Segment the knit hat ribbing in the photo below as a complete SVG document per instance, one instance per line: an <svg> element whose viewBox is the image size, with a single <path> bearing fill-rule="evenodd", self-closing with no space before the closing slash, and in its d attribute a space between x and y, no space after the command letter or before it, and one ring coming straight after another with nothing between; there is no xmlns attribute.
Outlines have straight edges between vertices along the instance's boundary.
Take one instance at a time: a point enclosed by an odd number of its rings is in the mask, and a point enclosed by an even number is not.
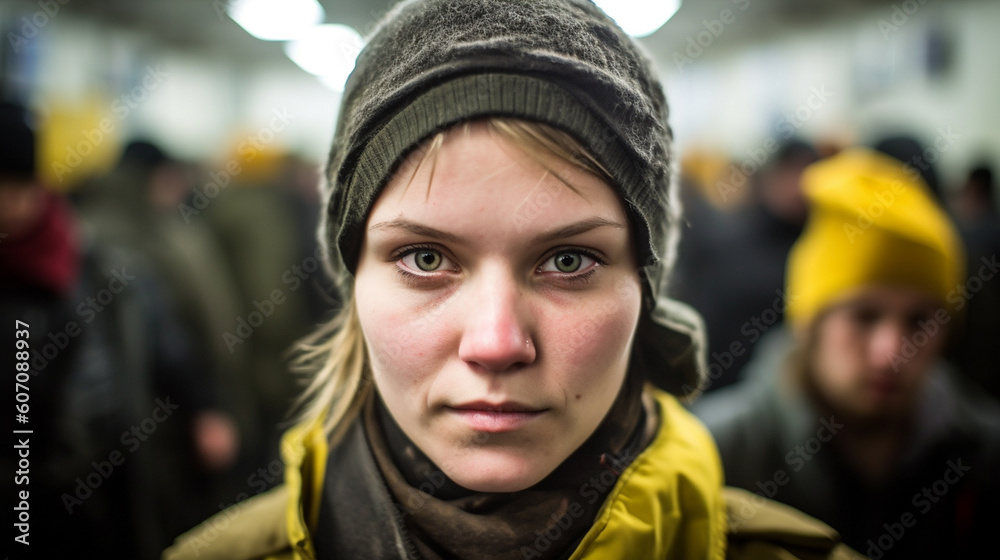
<svg viewBox="0 0 1000 560"><path fill-rule="evenodd" d="M328 266L343 291L350 290L350 276L355 271L368 212L399 163L427 138L460 122L491 116L506 116L548 124L572 134L610 173L632 224L637 253L649 281L653 305L641 322L634 362L647 364L647 378L674 392L694 393L704 372L700 320L692 310L662 295L676 240L674 195L671 191L670 142L666 100L650 63L631 39L597 7L587 0L411 0L399 4L369 39L345 88L327 172L327 204L320 235L327 248Z"/></svg>

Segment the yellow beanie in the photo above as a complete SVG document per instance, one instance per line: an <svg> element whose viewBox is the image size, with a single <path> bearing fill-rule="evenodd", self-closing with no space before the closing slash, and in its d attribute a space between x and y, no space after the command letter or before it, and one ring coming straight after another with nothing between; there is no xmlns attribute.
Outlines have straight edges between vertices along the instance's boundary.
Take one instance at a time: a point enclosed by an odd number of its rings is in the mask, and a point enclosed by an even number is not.
<svg viewBox="0 0 1000 560"><path fill-rule="evenodd" d="M786 317L793 326L805 326L826 306L846 291L870 285L904 286L919 289L946 305L948 293L958 285L964 272L964 249L950 220L931 196L916 171L885 155L857 147L811 165L803 174L803 187L810 204L810 216L806 228L791 250L788 261L786 283L787 298Z"/></svg>

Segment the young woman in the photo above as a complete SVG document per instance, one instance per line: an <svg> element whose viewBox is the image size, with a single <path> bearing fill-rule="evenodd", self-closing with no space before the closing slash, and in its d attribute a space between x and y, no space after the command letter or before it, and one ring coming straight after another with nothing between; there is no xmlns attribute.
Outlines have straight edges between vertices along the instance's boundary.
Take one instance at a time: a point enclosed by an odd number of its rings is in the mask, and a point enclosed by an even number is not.
<svg viewBox="0 0 1000 560"><path fill-rule="evenodd" d="M726 512L720 463L711 437L674 397L646 383L651 381L678 394L695 392L702 367L697 317L662 294L675 236L667 110L660 84L634 43L592 3L582 1L428 0L399 5L369 40L346 87L328 170L329 192L321 235L346 304L340 316L312 339L300 361L316 373L307 391L302 422L284 436L285 485L222 513L180 539L164 557L438 558L723 558L726 548ZM804 522L801 537L814 550L832 550L837 539L823 527ZM766 504L744 500L743 526Z"/></svg>

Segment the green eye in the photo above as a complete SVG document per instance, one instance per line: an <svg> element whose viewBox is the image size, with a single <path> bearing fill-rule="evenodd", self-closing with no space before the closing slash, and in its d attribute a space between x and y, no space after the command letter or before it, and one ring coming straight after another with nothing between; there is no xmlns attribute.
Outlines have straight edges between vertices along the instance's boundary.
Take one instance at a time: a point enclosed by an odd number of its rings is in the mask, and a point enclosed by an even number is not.
<svg viewBox="0 0 1000 560"><path fill-rule="evenodd" d="M557 270L564 273L570 273L578 271L581 267L582 263L582 256L578 253L572 253L569 252L557 254L554 258L554 263Z"/></svg>
<svg viewBox="0 0 1000 560"><path fill-rule="evenodd" d="M440 253L436 251L424 250L417 251L413 254L416 267L422 271L429 272L437 270L441 265L442 261L442 257Z"/></svg>
<svg viewBox="0 0 1000 560"><path fill-rule="evenodd" d="M457 270L455 264L440 250L429 247L412 247L403 250L402 254L397 257L396 265L401 271L427 277L436 277L444 272Z"/></svg>
<svg viewBox="0 0 1000 560"><path fill-rule="evenodd" d="M577 278L581 278L588 275L597 267L602 264L592 254L585 250L577 250L568 248L560 252L555 253L550 257L539 267L538 272L543 273L555 273L561 275L562 279Z"/></svg>

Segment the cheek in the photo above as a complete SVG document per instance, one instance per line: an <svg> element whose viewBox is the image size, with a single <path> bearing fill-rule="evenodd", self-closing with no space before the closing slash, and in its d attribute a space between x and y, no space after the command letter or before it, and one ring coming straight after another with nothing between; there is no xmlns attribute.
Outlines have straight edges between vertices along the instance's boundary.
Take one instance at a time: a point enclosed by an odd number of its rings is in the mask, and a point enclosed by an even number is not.
<svg viewBox="0 0 1000 560"><path fill-rule="evenodd" d="M447 331L447 321L443 320L441 311L433 309L417 311L406 305L406 297L387 297L385 290L380 291L373 286L368 290L356 290L359 320L367 345L372 372L381 391L405 391L417 389L427 377L427 372L432 370L446 351L450 335Z"/></svg>
<svg viewBox="0 0 1000 560"><path fill-rule="evenodd" d="M553 312L547 315L553 319L545 322L545 327L551 334L547 342L549 357L554 358L568 371L580 374L585 372L605 378L609 369L619 363L626 364L640 309L640 293L637 285L625 293L620 290L612 297L595 298L586 303L562 306L562 312Z"/></svg>
<svg viewBox="0 0 1000 560"><path fill-rule="evenodd" d="M916 387L930 372L934 363L939 357L943 348L943 338L940 334L936 337L925 339L926 343L918 348L911 358L906 359L905 347L900 350L895 364L896 372L906 380L910 382L912 387ZM918 339L918 335L911 335L906 338L915 348L918 342L924 342Z"/></svg>
<svg viewBox="0 0 1000 560"><path fill-rule="evenodd" d="M928 334L923 330L916 330L904 338L917 348L917 352L913 361L919 362L923 364L927 364L937 359L943 351L948 337L947 331L941 330L933 334ZM901 350L900 355L904 352Z"/></svg>
<svg viewBox="0 0 1000 560"><path fill-rule="evenodd" d="M821 376L823 384L831 388L838 387L847 387L861 381L861 375L864 370L864 360L865 350L864 345L849 327L837 322L832 321L818 332L819 342L817 346L814 368Z"/></svg>

